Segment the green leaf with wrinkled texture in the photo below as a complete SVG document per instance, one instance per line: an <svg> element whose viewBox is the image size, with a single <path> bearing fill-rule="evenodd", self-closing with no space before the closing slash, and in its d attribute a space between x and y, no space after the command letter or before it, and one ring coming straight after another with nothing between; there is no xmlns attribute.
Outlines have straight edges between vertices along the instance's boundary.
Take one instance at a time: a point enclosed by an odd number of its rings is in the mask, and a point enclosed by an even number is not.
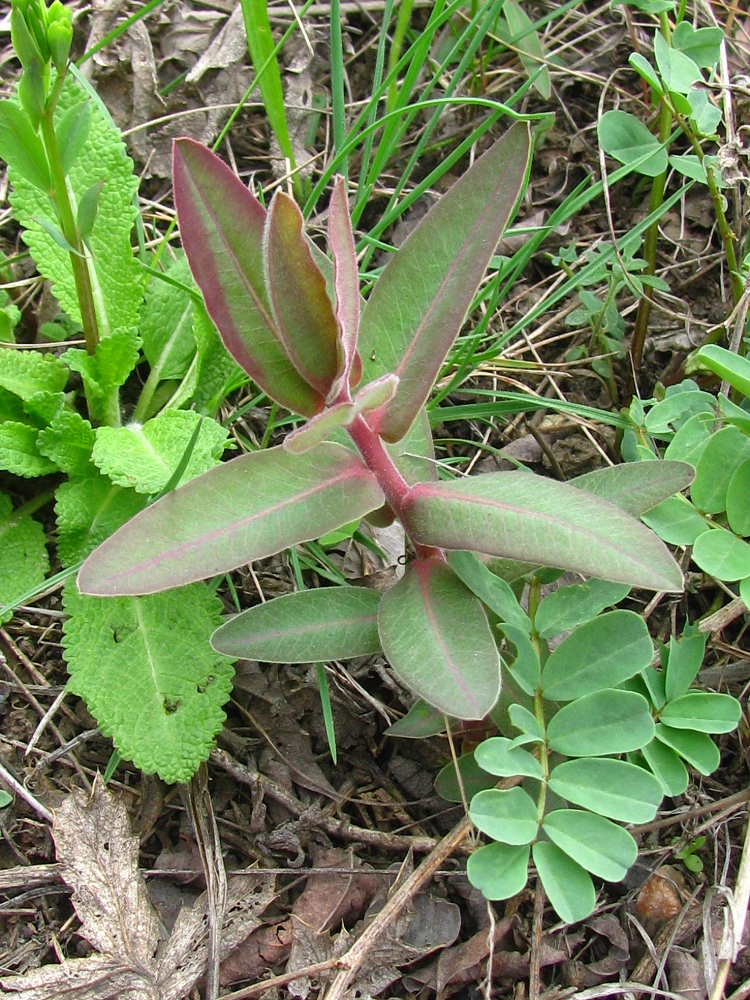
<svg viewBox="0 0 750 1000"><path fill-rule="evenodd" d="M135 489L138 493L157 494L164 488L185 452L198 423L200 428L185 471L179 482L184 483L218 464L228 441L228 431L215 421L203 418L193 411L165 410L144 424L132 423L122 427L98 427L92 458L95 465L117 485Z"/></svg>
<svg viewBox="0 0 750 1000"><path fill-rule="evenodd" d="M402 438L427 400L446 354L457 337L491 257L524 189L529 157L529 132L526 123L517 123L482 156L433 207L412 232L399 251L391 255L368 300L361 319L359 346L365 368L364 382L393 371L401 379L394 398L380 412L378 427L385 439L392 442Z"/></svg>
<svg viewBox="0 0 750 1000"><path fill-rule="evenodd" d="M489 789L478 793L472 798L469 811L472 821L480 831L500 842L514 845L529 844L534 840L538 832L538 820L536 804L529 794L520 787L507 789Z"/></svg>
<svg viewBox="0 0 750 1000"><path fill-rule="evenodd" d="M719 750L711 738L706 733L674 728L658 723L655 729L656 739L672 749L690 765L704 775L710 775L719 766L720 760Z"/></svg>
<svg viewBox="0 0 750 1000"><path fill-rule="evenodd" d="M481 891L488 900L507 899L522 891L528 880L528 866L530 850L528 845L514 846L498 843L493 843L477 849L467 860L467 875L472 885Z"/></svg>
<svg viewBox="0 0 750 1000"><path fill-rule="evenodd" d="M504 622L508 623L521 630L531 631L530 619L520 605L512 589L508 583L490 571L473 553L465 551L454 551L449 554L449 563L464 584L492 611Z"/></svg>
<svg viewBox="0 0 750 1000"><path fill-rule="evenodd" d="M683 461L648 462L628 463L593 471L571 480L568 485L576 487L610 502L633 516L640 516L660 502L690 485L694 477L694 469Z"/></svg>
<svg viewBox="0 0 750 1000"><path fill-rule="evenodd" d="M407 569L404 577L383 596L379 611L379 629L382 646L393 670L410 689L451 716L466 719L480 719L488 713L497 699L500 688L500 661L496 646L482 605L446 564L438 559L414 561Z"/></svg>
<svg viewBox="0 0 750 1000"><path fill-rule="evenodd" d="M654 725L646 699L637 693L614 689L599 691L582 697L566 705L553 716L547 727L547 735L551 749L567 756L597 756L624 753L637 750L649 743L654 734Z"/></svg>
<svg viewBox="0 0 750 1000"><path fill-rule="evenodd" d="M458 481L415 485L405 499L404 514L409 531L419 543L452 549L468 549L563 569L569 569L614 581L660 590L677 591L682 589L682 573L661 541L645 527L612 504L565 484L526 473L502 472L474 476Z"/></svg>
<svg viewBox="0 0 750 1000"><path fill-rule="evenodd" d="M166 268L165 276L186 286L182 288L156 277L151 278L146 290L139 333L142 339L142 351L149 363L152 377L162 380L182 378L187 372L196 350L196 345L193 328L196 301L188 290L194 285L187 261L183 258L177 258Z"/></svg>
<svg viewBox="0 0 750 1000"><path fill-rule="evenodd" d="M64 566L70 566L84 558L98 545L145 507L146 498L132 491L114 485L91 465L88 475L73 478L59 486L56 492L55 510L58 529L57 555Z"/></svg>
<svg viewBox="0 0 750 1000"><path fill-rule="evenodd" d="M532 846L532 857L543 886L551 904L560 918L568 924L583 920L593 912L596 904L596 893L592 880L586 871L555 844L545 841L539 841Z"/></svg>
<svg viewBox="0 0 750 1000"><path fill-rule="evenodd" d="M616 759L591 757L562 762L552 769L549 779L549 787L563 799L614 820L629 823L646 823L654 818L663 797L663 792L660 782L649 772L633 764Z"/></svg>
<svg viewBox="0 0 750 1000"><path fill-rule="evenodd" d="M46 539L43 526L20 510L14 511L11 498L0 492L0 550L2 554L0 561L0 606L12 602L21 594L42 583L49 569L49 560L46 548ZM0 624L9 621L13 615L13 611L0 616Z"/></svg>
<svg viewBox="0 0 750 1000"><path fill-rule="evenodd" d="M637 858L637 844L629 833L609 820L584 810L561 809L550 812L543 820L543 829L555 844L582 867L593 874L608 881L621 881Z"/></svg>
<svg viewBox="0 0 750 1000"><path fill-rule="evenodd" d="M74 348L68 349L61 358L70 369L79 373L84 381L92 419L102 419L105 415L98 412L96 403L104 403L111 394L113 390L123 385L137 363L141 341L134 328L123 328L117 330L98 344L93 355L87 354L85 350Z"/></svg>
<svg viewBox="0 0 750 1000"><path fill-rule="evenodd" d="M380 506L384 498L372 474L355 454L338 445L324 444L301 456L290 456L280 447L245 455L208 471L157 501L104 543L84 565L79 574L79 589L95 596L150 593L223 573L323 534Z"/></svg>
<svg viewBox="0 0 750 1000"><path fill-rule="evenodd" d="M64 608L69 616L63 627L63 643L70 676L69 689L84 699L104 734L111 737L119 753L147 774L156 773L167 782L187 782L207 758L225 718L222 706L230 696L233 669L229 661L211 650L207 638L221 621L222 602L201 584L147 597L104 599L82 597L69 582L64 593Z"/></svg>
<svg viewBox="0 0 750 1000"><path fill-rule="evenodd" d="M689 781L689 775L684 763L675 751L655 738L640 751L649 767L661 784L665 795L674 797L683 793L687 788Z"/></svg>
<svg viewBox="0 0 750 1000"><path fill-rule="evenodd" d="M675 496L665 500L642 515L641 520L666 542L673 545L692 545L700 534L710 529L710 525L706 520L685 497Z"/></svg>
<svg viewBox="0 0 750 1000"><path fill-rule="evenodd" d="M653 660L653 644L646 625L641 616L631 611L618 610L599 615L578 627L553 650L544 665L541 677L541 687L544 697L552 701L569 701L602 689L614 687L645 669Z"/></svg>
<svg viewBox="0 0 750 1000"><path fill-rule="evenodd" d="M376 591L354 587L331 587L288 594L255 606L241 613L222 626L211 638L211 644L216 651L232 656L269 662L284 663L327 662L381 652L377 623L377 613L381 595Z"/></svg>
<svg viewBox="0 0 750 1000"><path fill-rule="evenodd" d="M272 314L265 283L263 260L263 235L266 212L240 179L216 156L204 146L190 139L176 141L174 153L174 190L182 241L194 277L203 294L206 307L227 349L238 363L269 396L292 411L311 416L323 409L324 397L305 382L286 355Z"/></svg>
<svg viewBox="0 0 750 1000"><path fill-rule="evenodd" d="M42 140L33 127L27 115L18 102L10 99L0 100L0 159L5 161L16 177L22 178L31 186L46 194L51 186L49 168Z"/></svg>
<svg viewBox="0 0 750 1000"><path fill-rule="evenodd" d="M25 478L31 478L49 474L57 471L56 465L40 453L37 444L39 429L21 422L7 421L0 425L0 469Z"/></svg>
<svg viewBox="0 0 750 1000"><path fill-rule="evenodd" d="M196 346L196 352L180 387L170 401L170 406L177 407L192 403L197 412L207 416L215 416L226 393L225 388L228 384L238 387L248 378L227 351L202 302L195 304L192 331Z"/></svg>
<svg viewBox="0 0 750 1000"><path fill-rule="evenodd" d="M669 701L660 714L660 720L664 725L674 728L712 734L731 732L736 728L742 713L740 703L734 698L726 694L695 691Z"/></svg>
<svg viewBox="0 0 750 1000"><path fill-rule="evenodd" d="M725 426L712 434L711 438L704 447L697 462L695 479L691 487L691 500L698 509L705 513L720 513L726 509L728 486L735 471L741 463L750 457L750 439L737 428L733 426Z"/></svg>
<svg viewBox="0 0 750 1000"><path fill-rule="evenodd" d="M95 433L90 423L72 409L62 409L52 420L47 427L40 431L37 440L37 446L41 454L52 460L60 470L70 476L86 475L90 470L91 454L95 439Z"/></svg>
<svg viewBox="0 0 750 1000"><path fill-rule="evenodd" d="M54 119L58 125L67 111L85 101L91 103L90 126L79 155L70 166L67 178L74 216L85 192L101 180L105 180L99 200L96 221L88 240L90 254L87 258L91 276L100 337L106 338L122 328L137 329L143 286L142 273L133 256L131 245L131 232L137 213L135 198L139 183L119 132L69 73ZM24 237L40 273L51 281L54 293L66 313L80 323L81 315L69 255L53 241L38 220L45 220L58 224L48 196L23 179L11 176L15 188L10 197L14 213L24 230Z"/></svg>
<svg viewBox="0 0 750 1000"><path fill-rule="evenodd" d="M453 761L447 764L439 771L435 781L435 790L443 798L451 802L463 803L479 792L494 787L497 783L497 779L479 767L472 752L461 756L457 760L461 781L459 781Z"/></svg>
<svg viewBox="0 0 750 1000"><path fill-rule="evenodd" d="M711 530L703 533L695 540L692 555L694 562L705 572L723 581L730 582L737 581L750 576L750 544L736 537L732 532L717 526Z"/></svg>
<svg viewBox="0 0 750 1000"><path fill-rule="evenodd" d="M628 584L618 584L592 578L582 584L563 586L544 597L540 603L535 616L535 629L542 638L549 638L576 627L590 620L606 608L618 603L626 597L630 590Z"/></svg>
<svg viewBox="0 0 750 1000"><path fill-rule="evenodd" d="M604 151L624 165L631 166L634 171L646 176L655 177L663 173L667 168L667 155L659 142L643 122L626 112L618 110L611 110L604 113L600 119L597 128L599 143Z"/></svg>
<svg viewBox="0 0 750 1000"><path fill-rule="evenodd" d="M503 737L493 737L479 744L474 752L477 762L481 768L491 774L504 777L519 775L523 775L541 780L543 775L540 763L531 753L519 747L511 747L511 741Z"/></svg>
<svg viewBox="0 0 750 1000"><path fill-rule="evenodd" d="M66 110L56 125L57 138L64 174L68 174L72 166L81 154L85 145L91 125L92 110L92 101L87 98L73 105Z"/></svg>
<svg viewBox="0 0 750 1000"><path fill-rule="evenodd" d="M68 373L62 363L51 354L41 354L35 351L2 348L0 352L0 386L25 400L40 391L59 392L64 389L68 379Z"/></svg>

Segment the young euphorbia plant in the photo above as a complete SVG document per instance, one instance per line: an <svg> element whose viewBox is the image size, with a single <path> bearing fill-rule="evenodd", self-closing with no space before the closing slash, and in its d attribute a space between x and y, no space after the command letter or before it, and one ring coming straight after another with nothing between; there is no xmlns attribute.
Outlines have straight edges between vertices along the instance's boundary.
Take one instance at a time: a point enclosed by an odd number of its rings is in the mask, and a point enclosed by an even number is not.
<svg viewBox="0 0 750 1000"><path fill-rule="evenodd" d="M480 158L434 207L385 266L365 306L361 305L355 252L344 181L338 177L331 196L328 233L332 262L304 236L302 215L288 195L277 191L267 211L215 154L193 140L178 140L174 154L174 189L182 239L191 268L228 351L273 401L308 419L279 446L241 456L194 479L140 513L89 556L77 579L83 593L101 596L149 594L216 575L312 539L362 517L399 519L405 528L411 559L403 578L384 595L351 587L327 588L283 596L235 617L213 634L213 646L223 653L285 663L334 660L383 651L396 674L425 700L454 717L482 719L497 701L501 662L484 602L450 567L445 550L470 550L659 590L681 590L682 573L661 541L633 517L688 484L693 470L681 463L644 463L608 471L568 485L522 472L493 473L446 482L437 481L424 405L470 307L494 250L526 187L530 155L529 127L518 122Z"/></svg>

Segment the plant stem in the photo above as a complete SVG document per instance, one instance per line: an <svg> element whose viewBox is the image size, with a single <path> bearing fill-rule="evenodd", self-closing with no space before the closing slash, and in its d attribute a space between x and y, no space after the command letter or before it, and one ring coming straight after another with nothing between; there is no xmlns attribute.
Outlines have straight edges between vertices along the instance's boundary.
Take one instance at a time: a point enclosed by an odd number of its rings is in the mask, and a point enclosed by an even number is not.
<svg viewBox="0 0 750 1000"><path fill-rule="evenodd" d="M57 211L64 238L73 249L70 254L71 265L80 309L87 353L93 355L99 342L98 325L91 282L86 249L81 238L72 209L53 119L55 106L64 77L62 73L56 83L54 91L40 122L41 131L49 164L52 183L51 199Z"/></svg>

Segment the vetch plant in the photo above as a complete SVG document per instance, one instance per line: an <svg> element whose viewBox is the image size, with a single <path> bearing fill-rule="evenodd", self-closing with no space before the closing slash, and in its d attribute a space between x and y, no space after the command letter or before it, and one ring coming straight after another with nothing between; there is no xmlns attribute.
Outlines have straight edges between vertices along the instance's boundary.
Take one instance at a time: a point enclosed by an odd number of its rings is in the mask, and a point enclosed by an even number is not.
<svg viewBox="0 0 750 1000"><path fill-rule="evenodd" d="M103 597L152 594L221 574L366 517L382 523L398 517L406 530L411 558L404 577L383 596L342 586L286 595L238 615L215 632L211 645L220 653L286 663L340 659L382 651L401 680L430 704L459 719L482 719L494 707L500 691L502 662L484 599L451 566L446 551L469 550L537 565L561 567L655 590L681 590L682 574L663 543L634 517L688 484L693 471L683 463L624 466L567 485L522 472L489 474L452 481L437 481L424 407L445 356L459 332L492 253L525 188L530 154L529 127L518 122L480 158L432 209L385 266L367 303L360 302L356 256L343 179L337 179L331 196L328 235L333 264L304 235L302 215L288 195L277 191L267 211L218 157L193 140L177 140L174 157L174 187L182 240L192 271L228 351L272 400L307 419L278 446L245 454L198 477L144 509L89 556L77 577L81 593Z"/></svg>

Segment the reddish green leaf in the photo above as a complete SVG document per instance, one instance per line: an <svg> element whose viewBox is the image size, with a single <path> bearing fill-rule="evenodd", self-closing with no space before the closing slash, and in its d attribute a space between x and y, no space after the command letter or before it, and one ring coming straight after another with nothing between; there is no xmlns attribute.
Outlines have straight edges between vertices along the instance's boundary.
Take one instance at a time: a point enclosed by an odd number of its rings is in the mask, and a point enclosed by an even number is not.
<svg viewBox="0 0 750 1000"><path fill-rule="evenodd" d="M498 697L500 686L500 661L496 645L481 603L441 559L413 561L402 579L386 593L381 602L379 613L379 629L382 646L393 670L410 688L430 703L453 717L465 719L481 719L490 711Z"/></svg>
<svg viewBox="0 0 750 1000"><path fill-rule="evenodd" d="M681 591L683 574L663 543L648 529L614 505L568 485L528 473L487 473L448 483L416 484L407 496L404 509L407 526L417 542L452 549L468 549L545 566L567 569L609 580L657 590Z"/></svg>
<svg viewBox="0 0 750 1000"><path fill-rule="evenodd" d="M301 542L316 538L379 507L384 499L374 477L355 454L339 445L325 444L301 456L289 455L281 447L246 455L215 468L169 494L139 514L101 545L83 564L78 581L81 592L98 596L149 594L228 571Z"/></svg>
<svg viewBox="0 0 750 1000"><path fill-rule="evenodd" d="M343 369L332 391L334 397L349 380L356 353L359 324L359 278L355 247L346 193L346 182L342 176L336 176L329 206L328 239L334 261L334 282L336 301L336 318L338 322Z"/></svg>
<svg viewBox="0 0 750 1000"><path fill-rule="evenodd" d="M570 485L609 501L633 516L640 516L664 500L690 485L696 473L692 466L680 461L665 460L628 463L593 471L570 481Z"/></svg>
<svg viewBox="0 0 750 1000"><path fill-rule="evenodd" d="M285 353L270 308L266 291L262 254L263 234L266 212L257 200L232 171L206 147L190 139L179 139L174 146L174 190L182 241L194 277L203 294L207 310L218 329L226 348L239 364L269 396L292 411L310 416L322 410L325 396L304 381Z"/></svg>
<svg viewBox="0 0 750 1000"><path fill-rule="evenodd" d="M519 123L511 127L441 198L411 234L400 250L391 256L368 301L361 320L359 342L362 355L375 361L366 365L373 376L391 371L398 375L401 381L393 400L380 411L378 430L387 441L397 441L404 435L427 398L446 355L457 336L493 253L523 191L528 167L530 144L528 125Z"/></svg>
<svg viewBox="0 0 750 1000"><path fill-rule="evenodd" d="M265 223L263 249L266 284L279 335L288 356L303 379L323 396L327 396L339 369L338 327L331 302L327 295L325 279L313 260L304 232L304 220L294 200L279 189L272 200Z"/></svg>

